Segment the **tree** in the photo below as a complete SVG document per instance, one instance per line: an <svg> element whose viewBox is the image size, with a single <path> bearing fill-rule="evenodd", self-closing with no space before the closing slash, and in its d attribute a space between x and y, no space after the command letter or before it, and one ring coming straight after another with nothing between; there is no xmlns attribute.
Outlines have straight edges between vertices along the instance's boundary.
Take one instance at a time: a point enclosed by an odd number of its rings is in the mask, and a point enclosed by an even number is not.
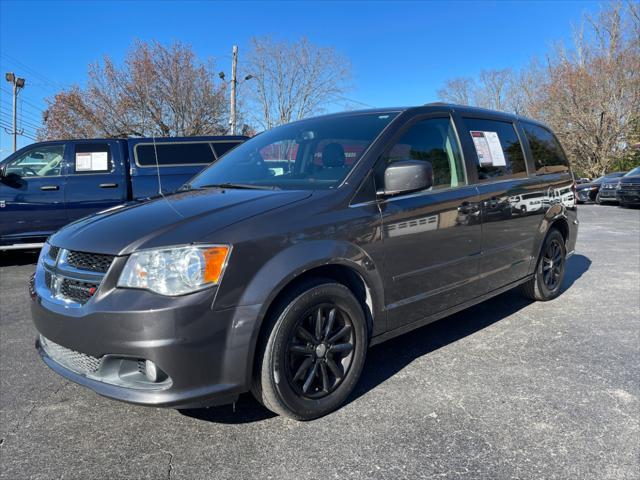
<svg viewBox="0 0 640 480"><path fill-rule="evenodd" d="M48 107L44 115L44 129L39 133L43 139L66 138L146 136L188 136L226 133L227 106L224 83L214 84L213 64L205 65L196 59L191 47L177 42L168 47L155 42L151 43L135 42L122 67L118 68L109 57L105 56L102 63L90 64L86 89L76 86L58 93L47 101Z"/></svg>
<svg viewBox="0 0 640 480"><path fill-rule="evenodd" d="M252 106L256 123L266 129L321 112L328 105L346 92L351 74L350 63L332 48L313 45L305 37L295 43L277 42L268 37L252 39L245 67L254 78L246 86L252 89Z"/></svg>
<svg viewBox="0 0 640 480"><path fill-rule="evenodd" d="M558 135L576 170L585 176L599 176L619 165L631 166L637 157L637 133L640 120L640 17L637 4L630 1L625 4L618 2L609 3L596 17L585 15L581 29L577 30L572 46L559 45L548 54L544 66L534 59L521 71L503 70L486 70L480 73L477 81L470 78L448 80L438 94L443 100L470 99L461 103L514 112L540 120L550 125Z"/></svg>

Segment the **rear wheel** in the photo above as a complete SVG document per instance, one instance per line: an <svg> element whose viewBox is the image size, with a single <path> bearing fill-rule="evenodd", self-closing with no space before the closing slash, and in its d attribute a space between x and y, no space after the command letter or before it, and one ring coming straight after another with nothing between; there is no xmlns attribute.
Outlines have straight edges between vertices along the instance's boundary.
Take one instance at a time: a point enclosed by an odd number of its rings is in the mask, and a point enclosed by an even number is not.
<svg viewBox="0 0 640 480"><path fill-rule="evenodd" d="M523 285L522 289L525 296L531 299L541 301L547 301L556 298L560 293L561 287L565 272L566 262L566 248L564 238L560 232L556 229L552 229L548 234L543 245L538 261L534 277Z"/></svg>
<svg viewBox="0 0 640 480"><path fill-rule="evenodd" d="M339 407L353 390L359 378L365 359L367 344L366 322L361 305L346 286L327 280L317 279L300 286L285 298L275 312L257 355L258 361L254 378L253 395L269 409L281 415L298 420L310 420L324 415Z"/></svg>

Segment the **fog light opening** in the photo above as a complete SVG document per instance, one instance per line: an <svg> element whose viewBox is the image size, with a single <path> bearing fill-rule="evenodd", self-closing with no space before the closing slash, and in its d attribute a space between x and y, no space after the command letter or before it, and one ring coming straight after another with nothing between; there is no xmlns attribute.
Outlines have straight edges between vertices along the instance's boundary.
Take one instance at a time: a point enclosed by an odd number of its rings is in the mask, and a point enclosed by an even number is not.
<svg viewBox="0 0 640 480"><path fill-rule="evenodd" d="M155 363L149 360L145 360L145 373L147 378L152 382L156 382L158 378L158 372Z"/></svg>

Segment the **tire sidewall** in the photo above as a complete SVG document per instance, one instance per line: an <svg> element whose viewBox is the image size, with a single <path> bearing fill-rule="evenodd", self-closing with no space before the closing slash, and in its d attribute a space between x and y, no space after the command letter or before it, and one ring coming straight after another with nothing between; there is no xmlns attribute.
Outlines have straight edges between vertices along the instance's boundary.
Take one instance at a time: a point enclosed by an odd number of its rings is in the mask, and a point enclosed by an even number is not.
<svg viewBox="0 0 640 480"><path fill-rule="evenodd" d="M279 402L296 416L305 419L313 419L333 411L343 403L356 385L363 367L368 343L366 323L362 308L351 292L342 284L328 283L313 287L296 297L283 311L277 321L270 337L266 354L269 386L274 392ZM352 362L342 382L331 394L319 399L309 399L298 396L289 384L285 370L285 357L291 334L303 314L315 305L322 303L333 303L345 312L350 318L354 327L355 347Z"/></svg>
<svg viewBox="0 0 640 480"><path fill-rule="evenodd" d="M536 271L536 289L541 299L548 300L555 298L560 294L566 270L567 257L566 256L566 247L564 238L558 230L554 229L547 235L540 254ZM558 284L555 289L551 290L545 285L543 275L543 258L548 246L554 239L559 241L562 252L563 264Z"/></svg>

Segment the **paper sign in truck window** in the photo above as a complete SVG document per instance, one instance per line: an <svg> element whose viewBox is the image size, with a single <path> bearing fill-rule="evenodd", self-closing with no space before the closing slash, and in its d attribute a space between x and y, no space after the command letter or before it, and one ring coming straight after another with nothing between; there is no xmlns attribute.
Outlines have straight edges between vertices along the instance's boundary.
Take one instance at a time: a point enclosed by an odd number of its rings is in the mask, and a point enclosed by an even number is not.
<svg viewBox="0 0 640 480"><path fill-rule="evenodd" d="M485 131L470 131L478 157L479 162L481 166L493 166L497 167L506 166L506 161L504 154L497 132Z"/></svg>
<svg viewBox="0 0 640 480"><path fill-rule="evenodd" d="M75 168L76 172L107 171L109 170L108 165L108 152L86 152L84 153L76 153L76 164Z"/></svg>

